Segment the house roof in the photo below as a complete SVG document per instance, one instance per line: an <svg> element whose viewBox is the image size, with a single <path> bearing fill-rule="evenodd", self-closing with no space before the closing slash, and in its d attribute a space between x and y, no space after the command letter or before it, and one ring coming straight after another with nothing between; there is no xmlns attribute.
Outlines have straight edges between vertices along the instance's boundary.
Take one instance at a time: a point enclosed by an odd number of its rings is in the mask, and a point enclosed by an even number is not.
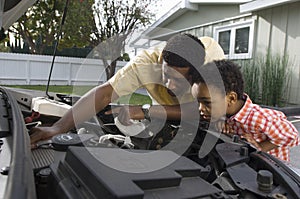
<svg viewBox="0 0 300 199"><path fill-rule="evenodd" d="M206 4L236 4L245 3L250 1L252 0L213 0L215 1L207 0L189 0L190 3Z"/></svg>
<svg viewBox="0 0 300 199"><path fill-rule="evenodd" d="M157 27L162 26L170 21L171 21L178 17L187 11L185 10L188 9L198 9L198 8L190 4L182 3L188 1L183 0L179 2L157 20L148 28L138 37L131 42L130 46L136 46L134 47L142 46L147 42L149 38L145 35L148 35L156 29ZM140 44L136 44L137 42L142 43Z"/></svg>
<svg viewBox="0 0 300 199"><path fill-rule="evenodd" d="M241 5L240 6L240 12L242 13L247 12L251 12L255 11L272 7L291 2L294 2L298 0L255 0Z"/></svg>
<svg viewBox="0 0 300 199"><path fill-rule="evenodd" d="M188 11L192 10L197 11L200 4L205 5L209 4L211 5L216 4L220 5L221 4L239 4L251 1L252 0L182 0L179 2L167 12L156 21L148 28L138 37L131 42L130 41L130 46L138 47L141 46L145 45L148 41L149 39L153 39L155 38L150 38L149 35L157 30L157 27L161 27L177 18L181 15Z"/></svg>
<svg viewBox="0 0 300 199"><path fill-rule="evenodd" d="M173 20L184 13L190 10L194 10L197 11L198 9L198 5L205 4L219 4L217 5L224 4L239 4L249 2L252 0L182 0L179 2L164 15L151 25L145 32L146 35L148 33L152 30L159 26L163 25L163 24Z"/></svg>

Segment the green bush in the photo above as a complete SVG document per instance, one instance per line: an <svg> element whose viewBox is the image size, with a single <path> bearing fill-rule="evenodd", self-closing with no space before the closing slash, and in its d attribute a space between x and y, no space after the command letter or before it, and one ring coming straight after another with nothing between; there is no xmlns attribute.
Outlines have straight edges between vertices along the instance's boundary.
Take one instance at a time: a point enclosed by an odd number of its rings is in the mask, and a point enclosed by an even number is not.
<svg viewBox="0 0 300 199"><path fill-rule="evenodd" d="M282 106L286 105L288 98L290 83L290 73L288 57L284 56L276 55L274 56L268 53L265 59L262 59L261 69L262 81L262 101L265 105L276 106Z"/></svg>
<svg viewBox="0 0 300 199"><path fill-rule="evenodd" d="M241 69L244 77L245 85L245 92L250 96L254 103L277 107L281 107L286 105L288 101L291 73L289 60L287 56L273 55L269 53L265 56L259 56L251 60L240 60L238 61L242 68Z"/></svg>
<svg viewBox="0 0 300 199"><path fill-rule="evenodd" d="M6 44L3 42L1 43L0 44L0 52L10 52L10 48L4 45Z"/></svg>
<svg viewBox="0 0 300 199"><path fill-rule="evenodd" d="M260 104L261 102L259 90L259 78L260 68L255 63L253 60L240 60L239 63L241 65L241 69L244 77L245 91L251 98L251 100L255 103Z"/></svg>

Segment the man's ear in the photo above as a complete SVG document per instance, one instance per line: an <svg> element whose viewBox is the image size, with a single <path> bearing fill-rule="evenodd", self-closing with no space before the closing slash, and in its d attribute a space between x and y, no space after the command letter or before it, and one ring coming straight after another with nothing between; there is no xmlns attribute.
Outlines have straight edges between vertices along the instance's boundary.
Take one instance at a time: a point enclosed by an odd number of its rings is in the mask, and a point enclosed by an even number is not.
<svg viewBox="0 0 300 199"><path fill-rule="evenodd" d="M233 91L229 92L226 96L227 100L229 106L234 104L237 103L238 99L237 93Z"/></svg>

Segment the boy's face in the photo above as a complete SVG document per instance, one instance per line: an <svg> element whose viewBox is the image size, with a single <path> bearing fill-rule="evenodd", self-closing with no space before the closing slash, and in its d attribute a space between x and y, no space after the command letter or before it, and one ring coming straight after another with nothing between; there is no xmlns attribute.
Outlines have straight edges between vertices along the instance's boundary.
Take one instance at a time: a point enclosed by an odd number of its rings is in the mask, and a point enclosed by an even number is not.
<svg viewBox="0 0 300 199"><path fill-rule="evenodd" d="M226 95L225 97L218 88L211 86L207 86L207 85L203 83L198 83L200 84L194 84L192 88L192 93L194 97L198 100L199 104L199 110L200 114L205 120L209 120L212 122L214 122L220 119L226 115L227 103Z"/></svg>

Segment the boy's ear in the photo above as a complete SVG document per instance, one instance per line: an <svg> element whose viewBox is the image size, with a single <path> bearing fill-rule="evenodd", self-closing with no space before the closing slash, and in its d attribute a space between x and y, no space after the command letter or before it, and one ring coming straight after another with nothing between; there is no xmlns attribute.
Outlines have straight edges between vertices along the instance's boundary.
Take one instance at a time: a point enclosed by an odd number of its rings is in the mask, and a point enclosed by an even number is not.
<svg viewBox="0 0 300 199"><path fill-rule="evenodd" d="M236 92L232 91L230 92L226 95L227 97L226 96L229 105L234 104L238 101L238 97Z"/></svg>

